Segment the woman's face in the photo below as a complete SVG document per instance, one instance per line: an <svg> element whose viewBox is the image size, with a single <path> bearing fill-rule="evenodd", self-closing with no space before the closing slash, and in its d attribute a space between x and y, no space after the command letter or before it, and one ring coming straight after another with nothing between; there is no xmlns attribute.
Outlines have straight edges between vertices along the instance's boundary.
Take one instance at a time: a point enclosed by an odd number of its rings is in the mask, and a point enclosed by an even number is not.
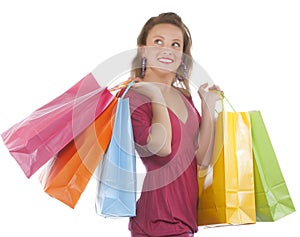
<svg viewBox="0 0 300 237"><path fill-rule="evenodd" d="M144 53L147 60L147 68L151 67L151 70L158 70L162 72L172 73L176 73L177 68L180 67L183 50L183 34L180 28L171 24L163 24L158 24L153 27L149 32L146 41L146 45Z"/></svg>

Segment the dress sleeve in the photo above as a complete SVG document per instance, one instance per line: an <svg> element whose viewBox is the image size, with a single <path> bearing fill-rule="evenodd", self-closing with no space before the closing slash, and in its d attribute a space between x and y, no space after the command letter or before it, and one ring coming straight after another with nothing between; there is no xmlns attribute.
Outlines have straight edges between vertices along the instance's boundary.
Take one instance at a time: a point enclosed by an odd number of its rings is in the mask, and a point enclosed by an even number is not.
<svg viewBox="0 0 300 237"><path fill-rule="evenodd" d="M146 97L138 93L131 90L129 90L125 97L125 98L129 98L130 109L131 115L131 119L134 137L134 138L137 148L138 151L142 149L145 151L145 145L147 144L147 140L149 135L152 121L152 109L150 100Z"/></svg>

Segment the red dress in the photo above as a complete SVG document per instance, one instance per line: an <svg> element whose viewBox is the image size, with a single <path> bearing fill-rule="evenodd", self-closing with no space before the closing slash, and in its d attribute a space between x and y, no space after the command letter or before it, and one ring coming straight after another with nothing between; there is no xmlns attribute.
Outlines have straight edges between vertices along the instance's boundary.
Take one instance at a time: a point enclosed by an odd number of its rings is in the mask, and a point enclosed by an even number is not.
<svg viewBox="0 0 300 237"><path fill-rule="evenodd" d="M126 95L129 99L131 112L131 116L136 149L147 171L144 181L141 196L137 202L136 213L135 217L130 218L129 225L129 229L133 236L183 236L188 233L192 234L198 231L196 212L197 212L198 186L197 179L197 164L195 154L198 147L198 135L200 120L200 116L193 103L191 98L188 98L181 94L188 111L188 117L185 123L180 120L170 109L169 112L172 128L172 150L171 154L165 157L160 157L149 152L145 147L151 124L152 116L152 108L150 100L146 97L131 90Z"/></svg>

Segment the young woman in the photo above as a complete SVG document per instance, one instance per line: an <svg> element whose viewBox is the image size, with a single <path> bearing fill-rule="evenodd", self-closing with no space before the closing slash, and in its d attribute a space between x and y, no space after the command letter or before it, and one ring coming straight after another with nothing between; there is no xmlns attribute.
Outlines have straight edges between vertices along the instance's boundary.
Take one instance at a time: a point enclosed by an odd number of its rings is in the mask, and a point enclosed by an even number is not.
<svg viewBox="0 0 300 237"><path fill-rule="evenodd" d="M137 202L136 217L130 218L129 227L132 237L147 236L193 236L197 229L197 219L196 215L198 194L197 167L207 167L210 161L209 155L213 145L214 123L214 113L215 103L220 97L211 90L220 90L217 86L208 87L206 83L199 88L198 93L202 101L201 110L201 117L193 103L189 87L189 77L193 62L191 54L192 39L188 29L176 13L163 13L158 16L150 18L143 27L137 39L137 43L139 50L133 62L133 76L136 82L126 95L130 102L132 123L136 148L147 171L144 181L141 196Z"/></svg>

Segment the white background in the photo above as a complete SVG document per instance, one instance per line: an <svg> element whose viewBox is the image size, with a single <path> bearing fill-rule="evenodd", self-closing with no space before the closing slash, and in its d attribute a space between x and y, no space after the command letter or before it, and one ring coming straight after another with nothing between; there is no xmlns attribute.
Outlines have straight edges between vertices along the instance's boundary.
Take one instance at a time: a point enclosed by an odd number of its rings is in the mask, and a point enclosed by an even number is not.
<svg viewBox="0 0 300 237"><path fill-rule="evenodd" d="M0 127L1 133L36 109L59 95L74 84L107 58L121 52L135 47L136 38L145 21L150 17L166 11L173 11L179 14L190 29L193 39L193 57L209 74L216 84L220 85L236 110L261 110L284 176L296 208L300 205L300 193L298 185L300 179L299 156L299 89L296 85L300 78L300 8L297 0L234 0L180 1L174 0L128 1L54 0L50 1L30 0L12 0L0 2L0 102L1 106ZM0 236L125 236L130 236L127 226L128 219L110 220L96 215L94 210L95 180L92 179L74 210L43 193L37 174L27 179L1 142L0 147L0 213L1 219ZM197 236L264 236L299 236L299 213L296 212L274 223L260 223L249 225L209 229L201 227Z"/></svg>

